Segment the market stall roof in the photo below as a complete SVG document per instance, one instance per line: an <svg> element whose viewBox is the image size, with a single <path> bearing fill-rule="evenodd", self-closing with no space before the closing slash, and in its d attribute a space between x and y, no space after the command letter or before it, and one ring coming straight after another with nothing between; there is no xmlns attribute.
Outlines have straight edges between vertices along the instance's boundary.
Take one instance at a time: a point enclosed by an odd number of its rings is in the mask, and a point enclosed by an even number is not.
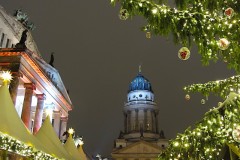
<svg viewBox="0 0 240 160"><path fill-rule="evenodd" d="M19 117L17 112L12 101L8 88L9 87L5 84L3 84L0 88L0 111L1 109L0 116L0 132L3 132L1 133L6 134L26 144L46 153L49 153L48 149L45 148L30 132L25 126L20 117Z"/></svg>
<svg viewBox="0 0 240 160"><path fill-rule="evenodd" d="M61 159L71 159L71 157L67 152L57 136L55 131L52 126L50 122L50 119L48 115L40 129L35 136L39 141L41 141L44 146L47 146L49 151L50 151L50 154Z"/></svg>
<svg viewBox="0 0 240 160"><path fill-rule="evenodd" d="M78 148L78 152L80 153L81 157L82 160L88 160L88 159L84 151L83 150L83 145L80 145Z"/></svg>
<svg viewBox="0 0 240 160"><path fill-rule="evenodd" d="M64 146L64 147L67 151L73 158L72 160L83 160L82 156L81 155L76 147L74 143L74 141L71 134L70 134Z"/></svg>

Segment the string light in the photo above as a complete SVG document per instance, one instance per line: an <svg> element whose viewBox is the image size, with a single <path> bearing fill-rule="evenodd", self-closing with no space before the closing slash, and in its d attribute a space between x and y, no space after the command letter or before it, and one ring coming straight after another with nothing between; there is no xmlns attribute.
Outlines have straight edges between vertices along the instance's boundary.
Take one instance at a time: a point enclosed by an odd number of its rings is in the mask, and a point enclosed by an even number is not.
<svg viewBox="0 0 240 160"><path fill-rule="evenodd" d="M219 36L222 37L228 38L228 42L232 44L227 48L230 53L225 57L232 60L227 62L229 68L233 68L240 74L240 69L238 61L239 58L237 58L240 52L240 46L239 44L240 34L237 34L239 30L239 26L240 20L238 19L237 12L239 12L238 5L238 1L234 0L227 2L227 5L222 1L212 2L214 1L208 0L199 2L193 1L189 1L185 2L185 0L180 2L176 0L177 5L179 9L170 7L166 5L156 3L156 1L146 0L133 0L129 1L125 0L111 0L112 5L117 2L121 3L122 7L128 11L131 17L138 15L145 17L147 20L146 26L151 26L150 31L151 33L162 36L173 35L176 43L180 43L184 46L191 46L191 39L194 39L194 41L198 47L198 51L202 57L202 61L203 65L208 65L210 61L224 60L219 52L218 43L217 43ZM236 14L230 14L227 6L230 6L235 10ZM228 15L223 14L224 9L228 9L227 11ZM211 52L211 56L207 55ZM232 33L236 32L236 34Z"/></svg>
<svg viewBox="0 0 240 160"><path fill-rule="evenodd" d="M72 135L73 135L74 131L75 132L73 128L69 128L68 133Z"/></svg>
<svg viewBox="0 0 240 160"><path fill-rule="evenodd" d="M25 157L29 157L47 160L57 160L57 158L52 156L31 146L27 145L24 143L6 134L3 134L1 131L0 133L0 149L5 150L11 152L17 153L17 154Z"/></svg>

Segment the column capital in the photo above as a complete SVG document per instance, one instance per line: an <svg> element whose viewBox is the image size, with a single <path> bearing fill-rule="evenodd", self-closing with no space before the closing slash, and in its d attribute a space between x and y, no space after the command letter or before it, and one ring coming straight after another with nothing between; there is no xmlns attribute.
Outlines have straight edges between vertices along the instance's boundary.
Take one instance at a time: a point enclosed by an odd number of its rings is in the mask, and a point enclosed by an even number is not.
<svg viewBox="0 0 240 160"><path fill-rule="evenodd" d="M40 100L45 100L46 98L46 97L44 93L42 94L36 94L37 99Z"/></svg>
<svg viewBox="0 0 240 160"><path fill-rule="evenodd" d="M61 120L67 122L68 121L68 117L61 117Z"/></svg>
<svg viewBox="0 0 240 160"><path fill-rule="evenodd" d="M24 87L27 89L36 90L36 88L35 84L31 83L24 83Z"/></svg>
<svg viewBox="0 0 240 160"><path fill-rule="evenodd" d="M53 110L53 113L57 114L61 114L61 110Z"/></svg>

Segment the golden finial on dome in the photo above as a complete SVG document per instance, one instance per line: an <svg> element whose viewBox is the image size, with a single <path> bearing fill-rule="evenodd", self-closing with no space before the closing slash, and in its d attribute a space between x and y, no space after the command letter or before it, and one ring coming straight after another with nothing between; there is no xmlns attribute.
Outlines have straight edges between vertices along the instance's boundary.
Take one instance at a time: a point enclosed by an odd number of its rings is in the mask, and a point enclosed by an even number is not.
<svg viewBox="0 0 240 160"><path fill-rule="evenodd" d="M139 65L139 72L140 74L142 70L142 66L140 65Z"/></svg>

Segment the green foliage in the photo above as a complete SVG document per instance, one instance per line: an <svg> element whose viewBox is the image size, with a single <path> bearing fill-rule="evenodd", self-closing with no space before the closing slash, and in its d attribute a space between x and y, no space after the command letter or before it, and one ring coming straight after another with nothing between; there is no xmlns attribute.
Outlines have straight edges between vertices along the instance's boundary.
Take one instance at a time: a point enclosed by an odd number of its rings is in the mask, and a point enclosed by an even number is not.
<svg viewBox="0 0 240 160"><path fill-rule="evenodd" d="M184 87L185 92L189 93L193 92L198 92L204 95L204 96L208 96L211 94L209 93L214 93L216 95L221 96L224 100L228 95L229 93L235 91L233 92L238 92L240 91L240 87L239 83L240 81L240 77L238 74L237 76L233 76L229 78L223 80L211 81L208 82L203 84L199 83L200 84L194 84Z"/></svg>
<svg viewBox="0 0 240 160"><path fill-rule="evenodd" d="M192 40L197 46L198 50L202 57L202 61L203 65L208 65L210 61L224 60L228 62L228 67L235 69L239 74L240 70L240 46L239 44L240 34L238 34L240 31L239 23L240 21L238 13L239 5L235 5L235 1L227 1L227 4L223 2L209 0L199 1L181 0L177 0L177 6L179 6L180 10L170 7L161 3L164 1L157 2L152 0L119 0L122 9L126 9L129 13L131 18L137 15L143 16L147 21L146 27L148 32L152 32L152 34L163 36L174 35L174 42L179 43L186 47L191 47ZM219 49L218 42L220 38L226 38L230 42L230 46L225 50ZM235 12L232 16L228 16L224 14L225 9L229 8L229 6L233 8ZM116 2L113 0L114 4Z"/></svg>
<svg viewBox="0 0 240 160"><path fill-rule="evenodd" d="M159 156L159 160L172 160L176 159L181 160L212 160L221 159L223 149L226 144L230 144L235 147L239 148L239 144L233 138L232 133L236 126L239 125L240 119L239 115L240 109L240 95L233 93L231 93L228 98L220 107L212 109L204 115L203 119L195 125L195 129L187 128L183 134L178 134L176 138L170 141L169 145L166 150Z"/></svg>
<svg viewBox="0 0 240 160"><path fill-rule="evenodd" d="M31 157L35 159L53 160L57 160L57 158L53 157L52 156L41 151L37 150L33 147L25 144L24 143L19 141L14 138L11 137L6 134L4 134L0 132L0 150L11 152L13 152L17 154L22 155L24 157Z"/></svg>

